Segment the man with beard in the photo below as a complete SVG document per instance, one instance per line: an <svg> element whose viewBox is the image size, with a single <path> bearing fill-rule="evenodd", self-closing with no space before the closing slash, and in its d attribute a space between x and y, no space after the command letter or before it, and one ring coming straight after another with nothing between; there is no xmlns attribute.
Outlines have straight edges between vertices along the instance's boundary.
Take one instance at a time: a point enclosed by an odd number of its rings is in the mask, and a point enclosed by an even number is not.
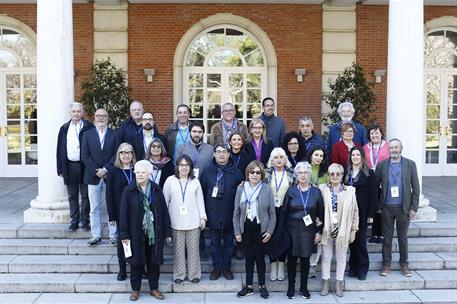
<svg viewBox="0 0 457 304"><path fill-rule="evenodd" d="M136 138L136 143L138 146L140 140L143 147L142 154L137 154L136 157L139 160L144 159L145 155L149 153L148 148L153 140L154 138L158 138L163 144L166 151L167 149L166 140L165 136L159 133L156 128L153 114L150 112L145 112L142 116L141 125L142 123L142 132L140 137Z"/></svg>
<svg viewBox="0 0 457 304"><path fill-rule="evenodd" d="M178 150L181 145L186 144L190 142L190 131L191 121L190 123L191 110L189 106L185 104L179 104L176 110L177 117L178 119L167 128L165 132L166 142L170 150L167 150L169 157L176 160L178 156L177 154Z"/></svg>
<svg viewBox="0 0 457 304"><path fill-rule="evenodd" d="M326 143L322 137L314 132L314 126L311 117L305 115L299 118L299 131L302 136L302 140L304 149L303 156L307 157L312 150L317 147L323 149L323 151L327 151L326 147Z"/></svg>
<svg viewBox="0 0 457 304"><path fill-rule="evenodd" d="M247 140L248 136L248 130L245 124L240 121L236 119L236 109L232 103L228 102L222 105L222 119L211 127L209 143L214 146L221 143L228 144L228 140L230 136L234 131L238 131L243 137L243 141Z"/></svg>
<svg viewBox="0 0 457 304"><path fill-rule="evenodd" d="M258 117L265 123L267 134L267 138L271 140L274 147L282 147L286 128L285 126L284 119L280 117L274 115L275 105L274 99L271 97L267 97L262 100L263 113Z"/></svg>
<svg viewBox="0 0 457 304"><path fill-rule="evenodd" d="M355 132L353 140L355 144L362 146L368 142L367 132L364 126L358 122L352 120L355 113L355 110L352 103L348 101L341 103L338 107L337 111L341 121L331 126L329 130L327 145L328 156L330 160L331 149L334 144L341 140L341 125L345 123L350 123L354 125L356 130L354 130Z"/></svg>

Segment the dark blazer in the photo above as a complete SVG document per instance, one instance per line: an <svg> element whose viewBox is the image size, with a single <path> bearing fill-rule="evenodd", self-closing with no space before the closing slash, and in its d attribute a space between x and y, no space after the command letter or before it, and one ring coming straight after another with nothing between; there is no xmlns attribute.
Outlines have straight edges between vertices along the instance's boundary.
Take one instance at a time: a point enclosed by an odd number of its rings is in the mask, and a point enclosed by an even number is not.
<svg viewBox="0 0 457 304"><path fill-rule="evenodd" d="M245 171L250 161L248 158L248 155L246 151L242 148L238 154L233 154L232 151L230 157L234 162L235 164L241 172L243 176L243 179L245 179Z"/></svg>
<svg viewBox="0 0 457 304"><path fill-rule="evenodd" d="M402 156L401 162L402 161L401 169L402 177L403 210L407 215L409 212L409 210L417 211L419 205L420 185L415 162ZM381 186L381 190L380 199L378 202L377 209L381 211L384 204L385 200L388 189L387 188L388 183L389 173L390 158L378 164L376 171L376 176Z"/></svg>
<svg viewBox="0 0 457 304"><path fill-rule="evenodd" d="M158 183L158 184L162 190L163 188L163 186L167 178L175 173L175 168L173 160L170 159L167 163L162 169L160 180Z"/></svg>
<svg viewBox="0 0 457 304"><path fill-rule="evenodd" d="M179 121L176 121L170 125L166 130L164 135L166 139L167 140L164 142L164 146L166 141L167 144L167 153L169 157L173 159L175 151L174 152L176 141L176 137L179 129L178 122ZM192 121L189 121L189 132L191 127Z"/></svg>
<svg viewBox="0 0 457 304"><path fill-rule="evenodd" d="M66 185L68 182L68 169L67 146L67 134L71 120L61 126L58 135L58 139L57 143L56 154L57 174L63 176L64 182ZM79 134L79 140L81 144L82 138L84 133L95 126L92 123L83 119L83 126ZM81 183L83 182L84 164L82 164L81 167Z"/></svg>
<svg viewBox="0 0 457 304"><path fill-rule="evenodd" d="M127 179L122 171L124 170L120 168L115 168L109 172L106 181L107 188L106 189L106 196L107 210L109 221L119 221L119 217L121 197L123 191L125 187L129 185ZM135 179L135 175L132 167L132 184L136 183ZM127 176L130 177L130 173L127 169Z"/></svg>
<svg viewBox="0 0 457 304"><path fill-rule="evenodd" d="M267 144L265 141L262 141L261 150L261 159L260 161L266 166L268 162L270 155L271 152L274 148L272 141L269 140ZM253 146L252 142L247 142L244 146L244 148L247 154L248 162L248 163L252 161L252 160L256 160L256 156L254 147Z"/></svg>
<svg viewBox="0 0 457 304"><path fill-rule="evenodd" d="M97 185L100 181L100 178L96 176L96 169L105 167L109 171L112 167L110 161L116 151L116 143L115 134L113 130L107 127L105 131L106 133L104 141L103 149L101 149L98 133L96 128L92 128L85 133L82 139L81 150L81 161L85 164L84 183L93 185Z"/></svg>
<svg viewBox="0 0 457 304"><path fill-rule="evenodd" d="M145 237L145 233L142 227L144 213L143 202L144 195L138 190L136 183L132 184L124 188L122 195L119 223L119 240L125 240L129 238L132 252L132 256L125 260L132 265L142 265L146 264L146 255L144 243L148 241ZM150 182L152 197L152 203L149 204L149 208L152 212L154 217L155 235L155 244L150 247L150 255L151 264L156 265L163 263L163 251L164 239L171 236L171 223L168 211L162 191L157 184Z"/></svg>

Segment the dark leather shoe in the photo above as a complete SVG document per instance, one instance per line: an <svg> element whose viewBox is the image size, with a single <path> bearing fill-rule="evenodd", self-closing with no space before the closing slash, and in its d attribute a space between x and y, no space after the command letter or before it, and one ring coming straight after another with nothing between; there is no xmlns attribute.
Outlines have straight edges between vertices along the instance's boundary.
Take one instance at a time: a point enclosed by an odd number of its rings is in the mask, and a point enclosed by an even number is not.
<svg viewBox="0 0 457 304"><path fill-rule="evenodd" d="M151 290L150 293L150 295L154 297L158 300L164 300L165 298L162 293L158 290Z"/></svg>
<svg viewBox="0 0 457 304"><path fill-rule="evenodd" d="M82 230L86 231L90 231L91 227L90 229L90 225L91 224L88 223L84 224L81 226Z"/></svg>
<svg viewBox="0 0 457 304"><path fill-rule="evenodd" d="M73 232L75 232L77 230L78 226L78 224L74 223L73 223L68 227L68 231Z"/></svg>
<svg viewBox="0 0 457 304"><path fill-rule="evenodd" d="M132 291L130 297L130 301L137 301L139 297L139 291Z"/></svg>
<svg viewBox="0 0 457 304"><path fill-rule="evenodd" d="M179 284L183 283L183 280L181 279L174 279L174 283Z"/></svg>
<svg viewBox="0 0 457 304"><path fill-rule="evenodd" d="M219 269L215 269L211 272L210 276L210 280L218 280L221 274L221 271Z"/></svg>
<svg viewBox="0 0 457 304"><path fill-rule="evenodd" d="M358 279L362 281L366 280L366 274L360 274L358 277Z"/></svg>
<svg viewBox="0 0 457 304"><path fill-rule="evenodd" d="M195 278L191 280L191 283L199 283L200 281L200 279L199 278Z"/></svg>
<svg viewBox="0 0 457 304"><path fill-rule="evenodd" d="M234 278L233 274L230 269L224 269L223 271L223 275L226 280L233 280Z"/></svg>
<svg viewBox="0 0 457 304"><path fill-rule="evenodd" d="M127 275L126 268L124 267L120 267L119 274L118 272L117 279L119 281L124 281L126 279Z"/></svg>

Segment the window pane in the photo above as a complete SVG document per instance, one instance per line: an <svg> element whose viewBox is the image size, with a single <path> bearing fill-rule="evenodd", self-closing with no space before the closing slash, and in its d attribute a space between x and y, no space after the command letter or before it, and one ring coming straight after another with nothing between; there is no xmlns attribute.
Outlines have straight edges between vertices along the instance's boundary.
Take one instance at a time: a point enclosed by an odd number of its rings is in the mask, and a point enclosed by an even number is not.
<svg viewBox="0 0 457 304"><path fill-rule="evenodd" d="M37 149L37 136L25 136L25 150L28 151L36 151Z"/></svg>
<svg viewBox="0 0 457 304"><path fill-rule="evenodd" d="M202 66L204 65L205 57L199 53L195 52L189 52L186 59L186 66Z"/></svg>
<svg viewBox="0 0 457 304"><path fill-rule="evenodd" d="M257 45L255 41L249 37L247 36L245 36L240 42L238 46L239 51L245 56L250 53L256 49L257 49Z"/></svg>
<svg viewBox="0 0 457 304"><path fill-rule="evenodd" d="M189 104L203 103L203 89L190 89L189 92Z"/></svg>
<svg viewBox="0 0 457 304"><path fill-rule="evenodd" d="M225 37L224 30L223 28L221 29L216 29L209 32L208 33L207 35L209 39L213 42L215 46L224 46L224 41Z"/></svg>
<svg viewBox="0 0 457 304"><path fill-rule="evenodd" d="M8 134L7 139L8 153L19 152L21 151L21 139L20 135L12 135Z"/></svg>
<svg viewBox="0 0 457 304"><path fill-rule="evenodd" d="M36 104L37 100L36 89L25 89L24 92L24 103L27 104Z"/></svg>
<svg viewBox="0 0 457 304"><path fill-rule="evenodd" d="M247 91L248 95L247 102L250 103L260 103L261 95L260 90L258 89L248 89Z"/></svg>
<svg viewBox="0 0 457 304"><path fill-rule="evenodd" d="M439 147L439 135L426 135L426 148L429 149L438 149Z"/></svg>
<svg viewBox="0 0 457 304"><path fill-rule="evenodd" d="M26 164L29 165L37 165L38 163L38 156L37 151L27 151L25 154L26 159L25 160Z"/></svg>
<svg viewBox="0 0 457 304"><path fill-rule="evenodd" d="M242 88L243 86L243 74L230 74L229 77L229 84L230 88Z"/></svg>
<svg viewBox="0 0 457 304"><path fill-rule="evenodd" d="M30 135L37 134L37 121L35 120L26 120L25 123L25 134L27 135L32 134Z"/></svg>
<svg viewBox="0 0 457 304"><path fill-rule="evenodd" d="M21 153L8 153L8 164L11 165L20 165L21 163Z"/></svg>
<svg viewBox="0 0 457 304"><path fill-rule="evenodd" d="M229 102L234 104L238 104L241 105L243 101L243 89L241 88L233 88L235 89L231 89L229 93Z"/></svg>
<svg viewBox="0 0 457 304"><path fill-rule="evenodd" d="M426 84L427 92L427 104L439 104L440 102L440 75L431 75L427 76Z"/></svg>
<svg viewBox="0 0 457 304"><path fill-rule="evenodd" d="M208 54L209 50L216 46L214 44L214 43L210 38L208 35L202 35L194 42L190 50L193 52L197 52L205 56Z"/></svg>
<svg viewBox="0 0 457 304"><path fill-rule="evenodd" d="M203 74L201 73L197 73L195 74L189 74L189 87L192 88L196 88L194 87L201 88L203 87Z"/></svg>
<svg viewBox="0 0 457 304"><path fill-rule="evenodd" d="M8 134L20 134L21 132L20 124L20 120L11 120L7 121L7 130Z"/></svg>
<svg viewBox="0 0 457 304"><path fill-rule="evenodd" d="M20 106L18 105L7 105L7 119L20 119Z"/></svg>
<svg viewBox="0 0 457 304"><path fill-rule="evenodd" d="M457 135L448 135L447 138L447 148L450 149L457 149Z"/></svg>
<svg viewBox="0 0 457 304"><path fill-rule="evenodd" d="M208 66L211 67L239 67L243 66L243 63L241 59L238 54L231 50L223 49L218 51L217 51L211 55L212 56L208 58Z"/></svg>
<svg viewBox="0 0 457 304"><path fill-rule="evenodd" d="M247 56L246 57L246 61L248 66L263 66L264 64L263 56L261 51L258 49L256 50Z"/></svg>
<svg viewBox="0 0 457 304"><path fill-rule="evenodd" d="M215 104L221 105L221 91L209 91L208 94L208 103Z"/></svg>
<svg viewBox="0 0 457 304"><path fill-rule="evenodd" d="M247 87L250 88L260 88L261 86L261 74L247 74Z"/></svg>
<svg viewBox="0 0 457 304"><path fill-rule="evenodd" d="M14 49L16 53L20 56L24 64L24 66L28 66L28 67L37 65L36 64L36 51L34 43L29 39L21 35L21 36L18 40Z"/></svg>
<svg viewBox="0 0 457 304"><path fill-rule="evenodd" d="M207 87L210 88L221 88L221 74L207 74Z"/></svg>
<svg viewBox="0 0 457 304"><path fill-rule="evenodd" d="M189 105L191 109L192 113L192 118L203 118L203 105L197 104L193 104Z"/></svg>
<svg viewBox="0 0 457 304"><path fill-rule="evenodd" d="M36 74L24 74L24 87L27 88L35 88L37 87Z"/></svg>
<svg viewBox="0 0 457 304"><path fill-rule="evenodd" d="M20 90L18 89L12 89L10 90L6 90L6 100L7 104L20 104Z"/></svg>
<svg viewBox="0 0 457 304"><path fill-rule="evenodd" d="M24 118L27 119L36 119L37 117L37 105L28 105L24 107Z"/></svg>
<svg viewBox="0 0 457 304"><path fill-rule="evenodd" d="M439 151L426 151L425 160L426 163L433 164L433 163L436 164L439 162Z"/></svg>
<svg viewBox="0 0 457 304"><path fill-rule="evenodd" d="M250 104L247 106L248 110L247 117L250 118L257 118L261 113L261 108L260 104Z"/></svg>
<svg viewBox="0 0 457 304"><path fill-rule="evenodd" d="M3 37L2 43L4 47L13 48L16 44L19 38L20 38L20 34L18 32L8 29L3 29L2 34L3 34L2 39Z"/></svg>
<svg viewBox="0 0 457 304"><path fill-rule="evenodd" d="M1 68L14 67L20 67L20 64L17 58L11 52L4 50L0 50L0 66Z"/></svg>
<svg viewBox="0 0 457 304"><path fill-rule="evenodd" d="M20 75L18 74L7 74L6 77L6 88L20 88Z"/></svg>
<svg viewBox="0 0 457 304"><path fill-rule="evenodd" d="M439 134L440 122L438 121L427 121L426 124L426 133L429 134Z"/></svg>
<svg viewBox="0 0 457 304"><path fill-rule="evenodd" d="M427 116L426 114L427 119L439 119L440 117L440 107L439 105L433 106L428 105L426 108L427 109L426 112Z"/></svg>
<svg viewBox="0 0 457 304"><path fill-rule="evenodd" d="M447 154L447 163L457 163L457 151L448 151Z"/></svg>
<svg viewBox="0 0 457 304"><path fill-rule="evenodd" d="M217 105L209 105L208 107L208 111L207 115L208 119L215 119L219 120L221 117L221 107L218 103Z"/></svg>

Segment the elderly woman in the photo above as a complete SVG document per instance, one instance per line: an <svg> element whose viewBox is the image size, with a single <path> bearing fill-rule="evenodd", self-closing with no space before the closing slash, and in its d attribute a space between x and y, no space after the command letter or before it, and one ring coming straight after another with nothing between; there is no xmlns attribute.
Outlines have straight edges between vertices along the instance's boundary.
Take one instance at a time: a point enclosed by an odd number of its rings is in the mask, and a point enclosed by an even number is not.
<svg viewBox="0 0 457 304"><path fill-rule="evenodd" d="M244 178L245 170L249 162L248 156L247 152L243 149L245 139L241 133L237 131L235 131L230 134L229 138L230 152L230 158L233 160L237 167L242 173Z"/></svg>
<svg viewBox="0 0 457 304"><path fill-rule="evenodd" d="M200 282L201 274L201 267L199 249L199 245L200 231L205 228L207 218L205 210L203 193L199 180L193 176L194 165L190 157L185 154L177 158L175 173L166 180L163 190L166 202L169 210L173 232L173 259L174 263L173 268L173 274L174 282L178 284L182 283L186 276L186 250L187 252L188 278L192 283L196 283Z"/></svg>
<svg viewBox="0 0 457 304"><path fill-rule="evenodd" d="M133 168L136 161L133 147L128 143L123 143L117 148L116 157L114 165L114 170L110 170L106 181L107 187L106 195L107 209L109 220L109 224L114 225L119 225L119 213L122 193L125 187L135 182L135 176ZM113 246L117 246L117 252L119 267L119 272L117 276L117 281L124 281L127 275L125 258L122 243L116 240L110 240Z"/></svg>
<svg viewBox="0 0 457 304"><path fill-rule="evenodd" d="M279 218L280 212L284 197L287 191L294 183L295 179L293 170L290 169L291 165L288 159L285 151L281 148L274 148L270 155L267 167L265 171L265 181L272 187L275 203L276 218ZM271 268L270 273L270 280L274 281L278 280L282 282L285 278L285 274L284 267L288 249L290 244L290 240L288 237L284 226L279 228L277 224L272 238L265 248L270 257Z"/></svg>
<svg viewBox="0 0 457 304"><path fill-rule="evenodd" d="M148 282L149 280L150 295L160 300L165 298L158 289L158 284L160 273L160 266L163 262L163 248L164 240L171 245L171 230L170 219L164 197L160 188L149 180L153 169L151 164L145 160L141 160L136 163L134 169L136 181L125 187L121 197L120 220L120 238L124 246L131 249L131 256L125 259L131 265L131 285L132 291L130 297L130 301L136 301L139 297L144 266L146 263Z"/></svg>
<svg viewBox="0 0 457 304"><path fill-rule="evenodd" d="M162 141L158 138L154 138L150 144L148 148L148 152L145 159L150 161L153 166L152 180L162 188L163 188L165 182L168 177L174 174L174 166L172 160L167 156L167 152Z"/></svg>
<svg viewBox="0 0 457 304"><path fill-rule="evenodd" d="M265 284L265 255L263 246L269 241L274 231L276 220L273 191L267 183L262 182L265 176L264 168L262 163L258 161L251 161L246 169L247 181L238 187L235 199L235 205L233 217L233 221L235 237L237 241L242 243L245 255L246 285L237 294L238 297L244 297L253 294L252 283L253 285L254 261L256 262L258 277L260 296L265 299L269 297Z"/></svg>
<svg viewBox="0 0 457 304"><path fill-rule="evenodd" d="M365 280L369 266L369 257L366 242L366 233L368 224L372 223L375 212L378 195L378 189L374 172L367 167L362 147L353 147L350 152L350 156L344 180L344 184L355 187L359 216L359 224L355 239L350 245L349 271L348 274L349 277L357 277L361 280Z"/></svg>
<svg viewBox="0 0 457 304"><path fill-rule="evenodd" d="M300 161L301 161L304 155L304 151L305 149L300 134L296 132L289 132L285 134L285 135L283 143L283 148L285 151L292 168L295 168L296 164Z"/></svg>
<svg viewBox="0 0 457 304"><path fill-rule="evenodd" d="M260 118L256 118L251 121L249 128L249 133L248 144L245 145L245 151L247 152L249 161L256 160L261 162L265 167L269 159L270 154L274 147L272 143L266 136L266 128L264 123Z"/></svg>
<svg viewBox="0 0 457 304"><path fill-rule="evenodd" d="M335 247L336 267L336 277L335 294L339 297L343 297L343 287L344 273L346 265L346 255L349 244L353 242L357 231L359 222L358 209L356 198L355 188L351 186L346 186L342 183L342 179L344 170L341 165L335 163L330 165L328 171L330 178L330 184L321 184L319 188L322 194L325 208L324 219L324 226L321 240L322 250L322 284L321 295L324 296L329 293L331 261Z"/></svg>
<svg viewBox="0 0 457 304"><path fill-rule="evenodd" d="M368 127L367 133L369 142L363 146L363 150L365 154L366 165L375 172L376 169L376 165L389 158L388 143L384 139L384 134L382 129L380 125L375 123ZM371 231L372 235L369 241L371 243L382 243L383 241L381 221L381 213L375 213Z"/></svg>
<svg viewBox="0 0 457 304"><path fill-rule="evenodd" d="M319 189L310 184L311 168L308 162L299 162L295 168L298 184L289 188L285 196L281 212L281 222L285 219L284 221L291 239L292 244L287 258L288 262L288 285L287 298L292 299L295 293L295 283L297 260L300 259L300 295L306 299L311 298L307 286L310 264L310 258L314 247L320 240L323 226L321 221L324 217L324 207L321 194Z"/></svg>
<svg viewBox="0 0 457 304"><path fill-rule="evenodd" d="M343 168L347 166L348 161L349 157L349 151L353 146L357 146L361 147L360 144L353 141L356 130L352 123L343 123L341 127L341 134L342 140L334 144L331 148L331 162L339 164L344 167Z"/></svg>

